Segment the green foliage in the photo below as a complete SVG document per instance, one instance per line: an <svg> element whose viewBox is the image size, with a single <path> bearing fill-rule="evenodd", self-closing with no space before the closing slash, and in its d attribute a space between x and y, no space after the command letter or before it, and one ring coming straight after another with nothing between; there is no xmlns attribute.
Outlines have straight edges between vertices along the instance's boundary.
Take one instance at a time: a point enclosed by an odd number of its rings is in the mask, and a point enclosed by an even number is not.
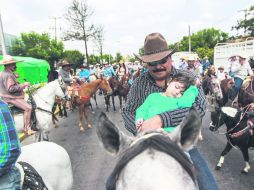
<svg viewBox="0 0 254 190"><path fill-rule="evenodd" d="M90 64L95 65L96 63L100 63L101 56L96 56L98 55L91 54L89 57Z"/></svg>
<svg viewBox="0 0 254 190"><path fill-rule="evenodd" d="M119 61L123 59L123 57L120 52L117 52L116 55L115 61L117 62L121 62Z"/></svg>
<svg viewBox="0 0 254 190"><path fill-rule="evenodd" d="M48 61L50 64L54 63L54 61L58 61L62 56L64 47L63 48L63 44L61 41L57 42L56 40L51 40L49 34L45 33L41 34L39 34L35 32L30 32L32 33L21 33L21 38L16 40L13 45L12 49L13 55L24 56L32 57L40 59L44 59Z"/></svg>
<svg viewBox="0 0 254 190"><path fill-rule="evenodd" d="M205 29L198 31L198 32L191 35L191 49L192 51L196 51L196 49L201 47L205 48L209 48L212 49L217 43L221 43L226 41L228 38L228 34L216 29L212 28L207 28L209 29ZM180 48L179 46L180 51L188 51L189 49L189 38L188 36L184 36L180 42Z"/></svg>
<svg viewBox="0 0 254 190"><path fill-rule="evenodd" d="M63 57L63 58L67 60L71 63L73 63L73 67L76 71L76 68L80 67L79 66L83 64L84 60L84 56L80 51L76 50L66 50L65 52L64 50Z"/></svg>
<svg viewBox="0 0 254 190"><path fill-rule="evenodd" d="M209 60L213 60L214 50L215 49L209 48L205 48L201 47L196 49L196 53L198 54L199 58L203 59L206 55L209 59Z"/></svg>
<svg viewBox="0 0 254 190"><path fill-rule="evenodd" d="M232 29L236 29L237 31L241 29L244 29L245 30L245 34L253 36L254 34L254 16L253 16L249 18L246 16L250 15L254 15L254 6L252 6L247 10L246 11L245 15L246 17L244 19L240 20L238 20L236 26L233 26Z"/></svg>

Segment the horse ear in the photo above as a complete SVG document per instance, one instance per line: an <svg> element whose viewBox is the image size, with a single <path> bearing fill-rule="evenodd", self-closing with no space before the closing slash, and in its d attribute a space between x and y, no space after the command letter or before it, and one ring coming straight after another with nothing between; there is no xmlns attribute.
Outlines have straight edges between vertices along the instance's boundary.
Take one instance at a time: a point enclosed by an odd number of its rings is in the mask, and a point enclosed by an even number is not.
<svg viewBox="0 0 254 190"><path fill-rule="evenodd" d="M193 148L196 144L201 131L201 118L198 112L193 108L191 108L188 115L187 115L179 126L173 131L171 135L170 135L173 141L174 141L181 147L186 151L188 151Z"/></svg>
<svg viewBox="0 0 254 190"><path fill-rule="evenodd" d="M105 113L102 112L99 117L98 122L98 124L96 128L97 135L104 148L106 149L106 151L114 155L118 153L122 147L122 146L126 145L128 141L128 137L121 132L108 118Z"/></svg>

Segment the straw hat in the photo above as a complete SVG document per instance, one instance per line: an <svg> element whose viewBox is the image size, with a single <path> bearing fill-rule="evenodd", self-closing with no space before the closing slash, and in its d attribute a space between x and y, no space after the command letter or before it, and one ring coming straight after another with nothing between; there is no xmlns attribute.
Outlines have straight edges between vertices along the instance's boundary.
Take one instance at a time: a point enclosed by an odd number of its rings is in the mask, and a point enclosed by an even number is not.
<svg viewBox="0 0 254 190"><path fill-rule="evenodd" d="M185 60L189 61L193 61L197 60L193 57L195 56L188 56L188 58L187 56Z"/></svg>
<svg viewBox="0 0 254 190"><path fill-rule="evenodd" d="M3 60L1 61L0 62L1 65L6 65L14 63L23 62L23 60L14 60L14 58L10 55L3 55Z"/></svg>
<svg viewBox="0 0 254 190"><path fill-rule="evenodd" d="M66 66L70 65L70 66L74 64L72 63L71 63L68 61L64 59L59 65L59 66L63 66L61 67Z"/></svg>
<svg viewBox="0 0 254 190"><path fill-rule="evenodd" d="M144 55L139 59L142 60L144 62L151 62L160 60L174 53L176 48L175 48L172 50L171 51L168 47L168 45L164 37L159 33L152 33L148 35L147 35L145 39L144 46Z"/></svg>
<svg viewBox="0 0 254 190"><path fill-rule="evenodd" d="M218 70L224 70L224 66L220 66L219 65Z"/></svg>

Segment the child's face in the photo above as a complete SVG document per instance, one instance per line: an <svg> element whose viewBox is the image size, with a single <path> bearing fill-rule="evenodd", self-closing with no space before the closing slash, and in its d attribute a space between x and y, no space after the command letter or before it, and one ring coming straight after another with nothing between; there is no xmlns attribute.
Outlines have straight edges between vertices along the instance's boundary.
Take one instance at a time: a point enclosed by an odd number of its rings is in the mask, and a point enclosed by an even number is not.
<svg viewBox="0 0 254 190"><path fill-rule="evenodd" d="M186 90L184 89L186 89L184 84L180 82L174 81L172 81L168 83L168 86L166 90L166 95L172 97L181 97L183 92Z"/></svg>

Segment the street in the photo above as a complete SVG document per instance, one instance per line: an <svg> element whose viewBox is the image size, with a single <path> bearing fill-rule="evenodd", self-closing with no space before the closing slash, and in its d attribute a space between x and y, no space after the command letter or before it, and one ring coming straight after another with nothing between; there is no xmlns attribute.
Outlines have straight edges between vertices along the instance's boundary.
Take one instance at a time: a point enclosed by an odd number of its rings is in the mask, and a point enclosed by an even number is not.
<svg viewBox="0 0 254 190"><path fill-rule="evenodd" d="M99 143L96 133L96 121L101 111L105 111L104 102L101 96L97 96L99 108L96 108L93 99L92 102L95 113L93 115L90 109L90 119L93 125L93 129L85 129L84 133L79 133L78 120L78 110L76 109L72 112L68 111L68 118L63 118L58 122L59 128L52 129L50 135L50 140L64 147L68 152L72 162L73 174L74 177L73 190L105 190L105 182L111 171L116 161L116 158L106 153L106 152ZM212 132L208 129L210 121L208 110L203 122L203 127L202 132L204 140L198 143L198 148L208 163L208 165L215 177L219 187L222 190L249 190L253 189L254 183L253 176L254 178L254 171L252 168L247 176L240 173L244 166L244 161L239 150L233 149L231 151L225 158L225 162L220 172L214 169L219 159L220 155L226 144L226 139L224 135ZM116 101L117 111L113 112L111 107L107 115L120 129L126 133L128 133L124 127L122 118L119 111L119 104L118 97L115 97ZM32 137L29 137L22 142L22 145L31 143ZM250 150L250 164L253 165L253 161L254 155L252 150ZM225 128L221 126L220 133L223 133Z"/></svg>

